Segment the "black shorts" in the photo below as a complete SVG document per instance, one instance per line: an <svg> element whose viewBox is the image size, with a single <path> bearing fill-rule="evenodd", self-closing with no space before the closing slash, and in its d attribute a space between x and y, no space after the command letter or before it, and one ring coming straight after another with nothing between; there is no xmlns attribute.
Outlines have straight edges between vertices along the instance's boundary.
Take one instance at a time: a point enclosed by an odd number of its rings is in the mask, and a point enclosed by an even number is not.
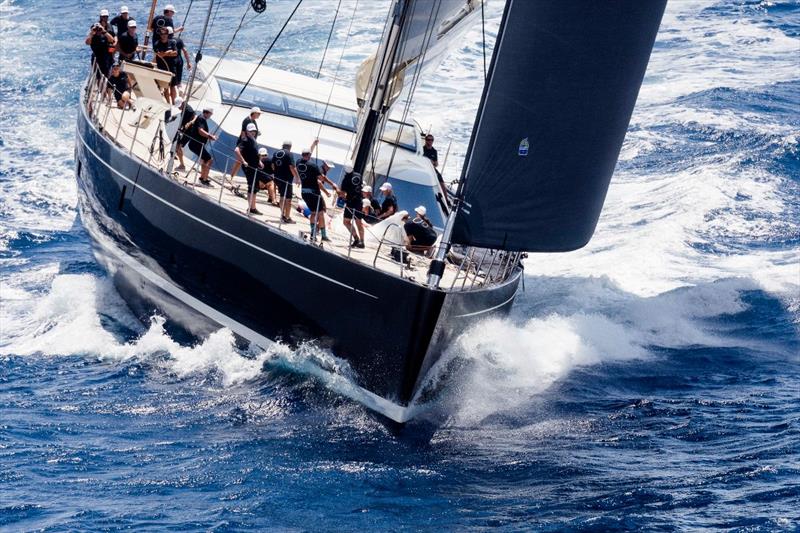
<svg viewBox="0 0 800 533"><path fill-rule="evenodd" d="M179 133L178 142L181 147L185 147L190 141L190 137L186 134L182 132Z"/></svg>
<svg viewBox="0 0 800 533"><path fill-rule="evenodd" d="M279 194L282 198L286 198L291 199L293 196L293 184L291 181L287 181L280 179L275 178L275 180Z"/></svg>
<svg viewBox="0 0 800 533"><path fill-rule="evenodd" d="M176 86L180 85L182 81L183 69L183 65L182 63L176 66L171 85Z"/></svg>
<svg viewBox="0 0 800 533"><path fill-rule="evenodd" d="M369 224L374 224L380 221L377 217L371 214L365 214L362 209L355 212L355 216L356 218L364 221Z"/></svg>
<svg viewBox="0 0 800 533"><path fill-rule="evenodd" d="M302 198L311 212L314 213L318 211L326 211L326 204L324 198L320 194L310 193L302 193Z"/></svg>
<svg viewBox="0 0 800 533"><path fill-rule="evenodd" d="M246 166L248 167L244 167L244 173L246 178L247 184L247 190L248 194L253 193L257 193L259 189L256 179L257 169L251 166Z"/></svg>
<svg viewBox="0 0 800 533"><path fill-rule="evenodd" d="M207 149L204 143L202 144L195 141L191 141L188 145L190 150L196 155L200 157L203 162L209 161L213 158L210 153Z"/></svg>
<svg viewBox="0 0 800 533"><path fill-rule="evenodd" d="M348 200L345 204L343 219L351 219L355 217L358 217L358 213L362 210L362 205L361 198L357 198L357 202Z"/></svg>

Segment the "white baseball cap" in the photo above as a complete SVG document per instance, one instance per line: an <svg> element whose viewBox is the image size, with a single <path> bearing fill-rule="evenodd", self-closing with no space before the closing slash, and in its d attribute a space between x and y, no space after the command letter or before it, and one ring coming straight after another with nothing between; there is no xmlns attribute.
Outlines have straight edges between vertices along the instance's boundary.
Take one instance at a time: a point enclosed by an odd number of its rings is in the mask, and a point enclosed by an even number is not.
<svg viewBox="0 0 800 533"><path fill-rule="evenodd" d="M109 15L109 11L106 9L101 9L99 15L101 17L105 16L106 17L110 16Z"/></svg>
<svg viewBox="0 0 800 533"><path fill-rule="evenodd" d="M261 157L262 156L268 155L268 152L266 148L265 147L261 147L262 148L259 148L258 153Z"/></svg>
<svg viewBox="0 0 800 533"><path fill-rule="evenodd" d="M371 203L369 199L365 198L363 199L362 200L362 207L366 207L371 205Z"/></svg>
<svg viewBox="0 0 800 533"><path fill-rule="evenodd" d="M174 29L170 26L168 26L166 27L168 35L170 35L174 34Z"/></svg>
<svg viewBox="0 0 800 533"><path fill-rule="evenodd" d="M255 106L250 109L250 114L256 113L260 113L259 114L262 112L258 106Z"/></svg>
<svg viewBox="0 0 800 533"><path fill-rule="evenodd" d="M282 144L282 147L291 147L292 145L292 141L290 140L284 140Z"/></svg>
<svg viewBox="0 0 800 533"><path fill-rule="evenodd" d="M386 182L380 186L379 190L383 191L392 190L392 186L390 182Z"/></svg>
<svg viewBox="0 0 800 533"><path fill-rule="evenodd" d="M248 123L246 127L246 131L248 132L252 131L256 131L257 129L256 125L252 123Z"/></svg>
<svg viewBox="0 0 800 533"><path fill-rule="evenodd" d="M419 206L414 209L414 211L418 214L424 216L426 215L427 211L425 206Z"/></svg>
<svg viewBox="0 0 800 533"><path fill-rule="evenodd" d="M346 164L343 168L344 172L347 174L352 173L354 169L353 165L351 164Z"/></svg>
<svg viewBox="0 0 800 533"><path fill-rule="evenodd" d="M120 11L121 15L123 13L129 13L129 9L128 6L124 5L122 7L121 5Z"/></svg>
<svg viewBox="0 0 800 533"><path fill-rule="evenodd" d="M167 4L164 9L164 11L170 11L175 12L175 8L174 5L170 4Z"/></svg>
<svg viewBox="0 0 800 533"><path fill-rule="evenodd" d="M131 19L132 20L129 20L127 25L129 28L132 27L137 27L137 24L135 20Z"/></svg>
<svg viewBox="0 0 800 533"><path fill-rule="evenodd" d="M368 185L364 185L362 188L362 192L365 192L372 193L372 187Z"/></svg>
<svg viewBox="0 0 800 533"><path fill-rule="evenodd" d="M214 110L213 108L209 106L204 106L202 110L204 112L209 112L213 114Z"/></svg>

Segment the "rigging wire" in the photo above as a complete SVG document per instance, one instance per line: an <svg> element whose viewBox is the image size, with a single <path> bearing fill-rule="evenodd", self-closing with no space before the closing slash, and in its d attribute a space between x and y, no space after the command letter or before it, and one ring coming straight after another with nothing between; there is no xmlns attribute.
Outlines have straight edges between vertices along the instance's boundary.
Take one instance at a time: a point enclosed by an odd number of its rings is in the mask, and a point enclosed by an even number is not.
<svg viewBox="0 0 800 533"><path fill-rule="evenodd" d="M320 122L316 138L319 138L329 107L338 78L344 55L351 36L352 27L356 16L359 0L356 0L350 20L345 41L343 45L334 75L334 76L324 110L322 118ZM316 150L316 163L319 164L319 147L317 143Z"/></svg>
<svg viewBox="0 0 800 533"><path fill-rule="evenodd" d="M187 20L194 2L194 0L190 0L189 4L185 13L181 26L185 28Z"/></svg>
<svg viewBox="0 0 800 533"><path fill-rule="evenodd" d="M484 80L485 81L487 77L486 49L486 44L485 21L485 17L484 8L485 0L481 0L481 19L482 41L483 62Z"/></svg>
<svg viewBox="0 0 800 533"><path fill-rule="evenodd" d="M322 70L326 56L332 37L341 6L342 0L339 0L331 26L331 27L324 50L320 65L317 71L316 79L318 79Z"/></svg>

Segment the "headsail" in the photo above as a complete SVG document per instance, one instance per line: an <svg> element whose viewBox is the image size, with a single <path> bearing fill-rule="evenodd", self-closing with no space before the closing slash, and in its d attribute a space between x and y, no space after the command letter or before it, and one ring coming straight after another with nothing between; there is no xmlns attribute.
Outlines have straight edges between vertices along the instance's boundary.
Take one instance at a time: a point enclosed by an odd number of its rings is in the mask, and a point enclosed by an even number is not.
<svg viewBox="0 0 800 533"><path fill-rule="evenodd" d="M667 0L567 0L507 0L494 54L462 176L462 203L454 222L451 242L510 250L553 252L577 249L587 244L596 226Z"/></svg>

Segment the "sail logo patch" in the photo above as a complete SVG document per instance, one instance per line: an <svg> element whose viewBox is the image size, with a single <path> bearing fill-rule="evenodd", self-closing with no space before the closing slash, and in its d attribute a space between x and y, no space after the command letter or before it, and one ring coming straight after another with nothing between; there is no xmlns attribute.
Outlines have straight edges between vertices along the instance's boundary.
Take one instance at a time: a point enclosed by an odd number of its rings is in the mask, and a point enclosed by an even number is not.
<svg viewBox="0 0 800 533"><path fill-rule="evenodd" d="M528 155L529 151L529 142L528 138L525 138L520 141L518 149L518 155L521 157L525 157Z"/></svg>

